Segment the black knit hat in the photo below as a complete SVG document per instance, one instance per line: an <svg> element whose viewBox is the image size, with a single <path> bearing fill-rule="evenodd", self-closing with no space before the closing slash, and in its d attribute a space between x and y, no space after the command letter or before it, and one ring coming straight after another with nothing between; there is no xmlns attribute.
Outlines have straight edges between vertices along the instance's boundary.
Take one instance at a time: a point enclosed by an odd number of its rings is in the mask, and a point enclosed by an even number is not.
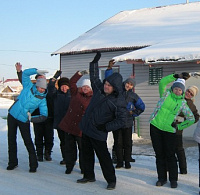
<svg viewBox="0 0 200 195"><path fill-rule="evenodd" d="M67 77L63 77L59 79L58 81L58 85L59 89L62 85L66 85L69 86L69 79Z"/></svg>

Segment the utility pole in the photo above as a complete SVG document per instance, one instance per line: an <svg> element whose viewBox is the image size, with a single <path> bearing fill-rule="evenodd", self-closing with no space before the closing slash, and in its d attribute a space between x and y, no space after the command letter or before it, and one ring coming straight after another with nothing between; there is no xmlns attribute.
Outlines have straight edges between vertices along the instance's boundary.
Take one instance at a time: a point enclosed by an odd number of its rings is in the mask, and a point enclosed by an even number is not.
<svg viewBox="0 0 200 195"><path fill-rule="evenodd" d="M186 3L189 3L189 0L186 0Z"/></svg>

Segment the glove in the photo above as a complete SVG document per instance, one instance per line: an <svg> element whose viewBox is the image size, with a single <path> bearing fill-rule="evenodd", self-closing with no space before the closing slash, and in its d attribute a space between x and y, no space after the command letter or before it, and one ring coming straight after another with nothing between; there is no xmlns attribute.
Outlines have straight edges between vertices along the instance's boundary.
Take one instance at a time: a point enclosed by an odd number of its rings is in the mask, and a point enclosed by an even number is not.
<svg viewBox="0 0 200 195"><path fill-rule="evenodd" d="M181 74L183 79L187 80L188 79L190 78L190 74L186 72L182 72Z"/></svg>
<svg viewBox="0 0 200 195"><path fill-rule="evenodd" d="M174 122L170 125L177 130L178 130L178 127L176 122Z"/></svg>
<svg viewBox="0 0 200 195"><path fill-rule="evenodd" d="M30 120L31 122L31 113L29 112L27 112L29 122Z"/></svg>
<svg viewBox="0 0 200 195"><path fill-rule="evenodd" d="M57 70L53 77L54 80L58 80L56 79L61 75L62 71L61 70Z"/></svg>
<svg viewBox="0 0 200 195"><path fill-rule="evenodd" d="M42 75L46 75L44 74L49 72L46 70L37 70L37 74Z"/></svg>
<svg viewBox="0 0 200 195"><path fill-rule="evenodd" d="M179 77L180 79L179 75L180 74L174 74L174 78L178 79Z"/></svg>
<svg viewBox="0 0 200 195"><path fill-rule="evenodd" d="M188 74L191 76L197 78L200 76L200 72L192 72Z"/></svg>
<svg viewBox="0 0 200 195"><path fill-rule="evenodd" d="M96 128L100 131L102 131L106 132L106 125L104 124L100 124L102 125L98 125Z"/></svg>
<svg viewBox="0 0 200 195"><path fill-rule="evenodd" d="M191 73L183 72L180 74L174 74L174 78L178 78L176 79L181 78L185 80L189 79L191 75L189 74Z"/></svg>
<svg viewBox="0 0 200 195"><path fill-rule="evenodd" d="M88 70L84 70L80 72L83 76L84 75L89 74L89 71Z"/></svg>

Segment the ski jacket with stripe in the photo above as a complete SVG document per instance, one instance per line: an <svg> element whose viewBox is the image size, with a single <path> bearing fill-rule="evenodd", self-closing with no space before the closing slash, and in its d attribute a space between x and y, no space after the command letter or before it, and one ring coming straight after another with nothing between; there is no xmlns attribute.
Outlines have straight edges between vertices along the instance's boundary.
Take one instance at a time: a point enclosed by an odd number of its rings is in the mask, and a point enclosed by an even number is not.
<svg viewBox="0 0 200 195"><path fill-rule="evenodd" d="M167 84L168 84L173 81L175 81L174 75L172 74L162 78L159 83L159 87L160 99L158 102L154 111L151 115L150 118L150 123L159 129L163 131L169 132L172 133L176 133L176 130L182 130L192 125L195 121L194 116L192 112L189 108L185 99L184 98L184 92L182 95L178 96L174 94L171 88L167 89L166 88ZM174 121L175 123L177 116L182 112L186 119L186 120L177 125L177 129L171 126Z"/></svg>

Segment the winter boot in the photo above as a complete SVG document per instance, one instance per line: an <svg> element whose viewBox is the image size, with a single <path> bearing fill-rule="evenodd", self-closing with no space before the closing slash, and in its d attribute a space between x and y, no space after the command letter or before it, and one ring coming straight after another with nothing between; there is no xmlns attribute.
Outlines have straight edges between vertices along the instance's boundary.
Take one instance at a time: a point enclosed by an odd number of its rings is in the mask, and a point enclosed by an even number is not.
<svg viewBox="0 0 200 195"><path fill-rule="evenodd" d="M123 167L123 162L118 162L116 166L114 167L117 169L119 169Z"/></svg>
<svg viewBox="0 0 200 195"><path fill-rule="evenodd" d="M131 166L130 162L125 162L125 167L126 169L130 169L131 167Z"/></svg>
<svg viewBox="0 0 200 195"><path fill-rule="evenodd" d="M37 160L40 162L44 161L43 160L43 148L40 148L36 147L37 155Z"/></svg>
<svg viewBox="0 0 200 195"><path fill-rule="evenodd" d="M62 157L63 158L60 162L61 165L65 165L66 164L65 159L65 147L64 146L60 146Z"/></svg>
<svg viewBox="0 0 200 195"><path fill-rule="evenodd" d="M45 150L45 152L44 157L46 161L51 161L52 160L51 155L51 150Z"/></svg>

